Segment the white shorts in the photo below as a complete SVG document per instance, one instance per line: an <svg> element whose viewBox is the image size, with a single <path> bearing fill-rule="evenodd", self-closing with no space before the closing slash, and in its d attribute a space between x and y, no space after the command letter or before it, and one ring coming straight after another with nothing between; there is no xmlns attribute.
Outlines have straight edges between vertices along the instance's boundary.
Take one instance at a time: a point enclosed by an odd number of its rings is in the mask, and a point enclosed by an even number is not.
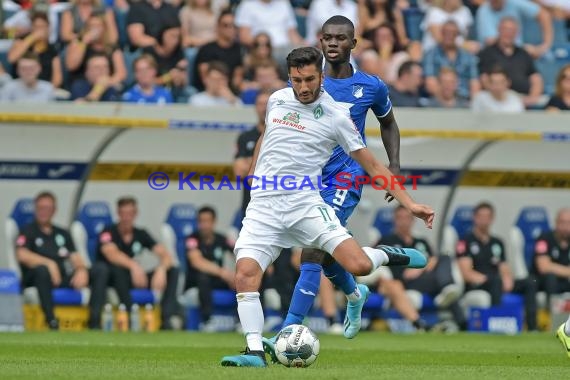
<svg viewBox="0 0 570 380"><path fill-rule="evenodd" d="M255 260L261 267L263 271L279 257L282 249L295 247L319 249L332 254L339 244L352 237L346 228L342 226L333 209L323 201L319 193L308 192L253 198L249 203L240 233L235 248L236 260L247 257Z"/></svg>

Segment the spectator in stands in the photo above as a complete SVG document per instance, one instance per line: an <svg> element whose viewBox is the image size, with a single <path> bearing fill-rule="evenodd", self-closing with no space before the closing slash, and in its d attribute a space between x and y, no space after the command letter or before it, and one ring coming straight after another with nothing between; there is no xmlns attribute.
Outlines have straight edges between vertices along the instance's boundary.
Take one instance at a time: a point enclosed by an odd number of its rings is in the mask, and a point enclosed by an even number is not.
<svg viewBox="0 0 570 380"><path fill-rule="evenodd" d="M243 132L238 136L237 143L237 151L234 158L233 169L235 175L243 179L247 176L251 165L255 147L258 140L261 135L265 130L265 121L267 105L271 92L263 91L265 92L259 92L256 97L255 108L257 119L255 127L247 131ZM246 186L244 181L241 209L243 215L244 215L250 200L250 190L249 186Z"/></svg>
<svg viewBox="0 0 570 380"><path fill-rule="evenodd" d="M50 192L41 192L35 198L35 221L22 228L16 242L16 254L22 273L22 288L33 286L37 289L42 307L48 327L53 330L58 330L59 324L54 313L54 307L51 289L72 287L76 289L81 289L87 287L89 283L89 273L83 260L76 250L74 244L68 231L58 226L54 225L52 221L56 211L56 197Z"/></svg>
<svg viewBox="0 0 570 380"><path fill-rule="evenodd" d="M71 87L71 100L80 101L119 101L119 94L111 82L111 76L110 61L106 54L102 53L94 53L88 58L86 62L85 79L79 79L74 82Z"/></svg>
<svg viewBox="0 0 570 380"><path fill-rule="evenodd" d="M32 24L30 33L19 39L15 40L8 52L8 61L14 66L12 76L17 77L16 67L15 63L28 51L34 52L38 55L42 68L39 79L51 82L54 88L59 88L63 83L62 64L58 52L55 46L49 43L49 23L47 13L34 13L31 17Z"/></svg>
<svg viewBox="0 0 570 380"><path fill-rule="evenodd" d="M243 59L243 81L241 87L242 91L250 87L254 78L256 66L272 64L279 68L278 62L274 59L271 41L269 35L266 33L260 33L255 36L253 44L248 50ZM279 72L279 77L284 80L287 80L288 76L286 72Z"/></svg>
<svg viewBox="0 0 570 380"><path fill-rule="evenodd" d="M127 70L123 53L116 43L112 42L105 25L105 20L102 15L94 14L86 20L84 29L71 42L67 48L67 52L65 56L65 65L69 73L70 79L70 83L80 79L85 79L86 65L88 59L95 54L104 54L108 59L111 64L111 74L109 80L111 86L117 89L121 89L127 77Z"/></svg>
<svg viewBox="0 0 570 380"><path fill-rule="evenodd" d="M472 231L458 241L456 251L459 269L465 282L466 291L475 290L485 290L490 294L492 305L497 306L501 304L503 293L515 293L523 295L525 301L526 321L529 331L537 330L536 312L537 308L536 301L537 286L534 277L530 276L524 279L513 279L510 267L506 260L505 248L502 240L495 236L491 235L490 229L493 222L495 213L492 205L486 202L481 202L473 209L473 226Z"/></svg>
<svg viewBox="0 0 570 380"><path fill-rule="evenodd" d="M235 20L236 24L239 29L239 41L246 46L251 46L255 36L261 32L265 32L270 36L276 57L275 57L280 64L283 59L287 55L292 47L305 45L303 39L298 32L298 27L293 8L289 1L277 0L252 0L240 2L236 10L236 16Z"/></svg>
<svg viewBox="0 0 570 380"><path fill-rule="evenodd" d="M32 52L27 52L17 61L17 71L19 79L15 79L8 82L0 89L0 102L24 102L43 103L55 100L54 88L50 82L38 79L41 69L38 56Z"/></svg>
<svg viewBox="0 0 570 380"><path fill-rule="evenodd" d="M153 57L147 54L143 54L133 62L133 68L136 81L135 85L123 94L122 100L129 103L148 104L162 104L173 103L172 93L166 88L156 84L157 78L157 71L158 67L156 62Z"/></svg>
<svg viewBox="0 0 570 380"><path fill-rule="evenodd" d="M203 80L207 73L210 61L223 61L229 68L230 85L233 91L237 93L241 85L243 78L243 62L242 45L236 41L237 33L234 21L234 15L229 11L223 11L218 18L216 41L204 45L200 48L196 57L192 85L196 90L201 91L205 89Z"/></svg>
<svg viewBox="0 0 570 380"><path fill-rule="evenodd" d="M373 38L373 48L364 51L360 57L360 69L365 72L380 77L386 84L394 84L398 76L398 71L404 62L411 60L411 56L404 47L400 44L394 27L389 24L382 24L374 31Z"/></svg>
<svg viewBox="0 0 570 380"><path fill-rule="evenodd" d="M118 223L107 227L100 233L96 260L98 269L98 276L92 280L92 292L93 304L97 306L92 308L92 326L96 325L94 320L100 313L100 308L104 305L106 287L112 285L115 289L121 302L131 311L132 303L130 290L134 288L141 289L151 289L155 292L162 292L161 305L161 329L168 330L173 328L177 310L176 291L178 279L178 268L173 266L172 256L161 243L157 243L151 235L145 230L135 226L135 221L138 213L137 202L133 197L121 197L117 203ZM138 260L145 249L151 250L160 260L159 264L151 273L145 273Z"/></svg>
<svg viewBox="0 0 570 380"><path fill-rule="evenodd" d="M570 292L570 208L563 208L558 211L554 230L542 233L536 240L534 251L535 258L532 272L538 277L539 289L546 292L549 300L552 295L563 294L561 293Z"/></svg>
<svg viewBox="0 0 570 380"><path fill-rule="evenodd" d="M453 69L444 67L439 71L438 82L439 92L435 97L430 99L427 107L444 108L469 108L470 104L469 100L458 95L458 80L457 75Z"/></svg>
<svg viewBox="0 0 570 380"><path fill-rule="evenodd" d="M219 106L235 106L242 105L240 98L235 95L231 90L229 86L229 71L227 65L219 61L214 61L209 64L206 76L204 79L205 87L205 91L193 95L190 99L190 104L194 106L210 107Z"/></svg>
<svg viewBox="0 0 570 380"><path fill-rule="evenodd" d="M437 307L441 309L449 309L453 314L454 320L462 330L466 330L466 323L465 316L457 301L461 295L461 290L458 285L454 283L451 268L451 258L446 255L434 255L429 244L425 239L413 236L412 231L415 217L404 207L400 205L394 209L394 232L388 236L382 237L376 245L382 244L402 248L415 248L428 257L428 265L423 269L415 269L400 267L390 267L394 279L402 282L405 288L415 290L432 296Z"/></svg>
<svg viewBox="0 0 570 380"><path fill-rule="evenodd" d="M176 102L180 102L187 103L189 97L188 84L188 63L181 45L181 29L177 22L165 27L160 36L160 50L149 46L142 51L149 54L155 59L157 66L157 75L156 84L163 86L169 89Z"/></svg>
<svg viewBox="0 0 570 380"><path fill-rule="evenodd" d="M318 37L321 31L323 25L331 16L340 15L347 17L355 26L355 38L359 39L360 33L360 26L358 18L358 7L354 0L312 0L308 12L306 22L306 43L311 46L314 46L318 41Z"/></svg>
<svg viewBox="0 0 570 380"><path fill-rule="evenodd" d="M274 91L286 87L286 83L280 79L278 70L279 70L278 66L274 63L268 63L262 64L255 67L253 81L248 83L248 89L241 92L241 99L243 103L248 105L255 104L255 100L259 92L268 91Z"/></svg>
<svg viewBox="0 0 570 380"><path fill-rule="evenodd" d="M481 91L472 99L471 107L474 112L484 113L488 112L497 113L520 113L526 111L521 97L511 89L511 82L507 75L506 71L501 67L497 67L488 74L488 90Z"/></svg>
<svg viewBox="0 0 570 380"><path fill-rule="evenodd" d="M224 266L224 258L227 253L232 254L233 250L226 237L216 232L216 212L212 207L204 206L198 210L198 230L186 238L188 265L186 272L186 280L185 289L197 287L199 293L200 309L202 324L201 329L207 331L213 331L213 326L210 319L212 314L212 290L229 290L235 288L235 272Z"/></svg>
<svg viewBox="0 0 570 380"><path fill-rule="evenodd" d="M52 11L52 7L57 6L56 0L50 0L48 1L39 1L21 2L22 6L19 11L18 11L4 21L4 28L9 38L23 38L31 32L32 26L32 18L34 14L41 13L47 15L50 26L48 41L53 44L57 42L59 35L59 31L54 26L58 24L57 12ZM6 4L6 0L2 3Z"/></svg>
<svg viewBox="0 0 570 380"><path fill-rule="evenodd" d="M545 108L549 111L570 111L570 63L561 69L558 74L556 82L556 88L555 93L549 100Z"/></svg>
<svg viewBox="0 0 570 380"><path fill-rule="evenodd" d="M529 0L489 0L478 8L476 16L476 26L479 42L485 45L490 46L494 45L501 39L500 34L500 24L505 17L512 19L518 26L522 26L525 19L534 19L541 25L543 44L536 46L525 44L525 49L535 59L540 57L544 54L551 48L553 41L553 30L552 21L549 13L538 4ZM519 46L524 46L522 28L514 31L513 41Z"/></svg>
<svg viewBox="0 0 570 380"><path fill-rule="evenodd" d="M61 14L60 29L60 40L66 44L78 38L80 34L85 28L86 24L90 18L96 15L102 17L104 22L104 30L107 35L107 39L110 44L114 45L118 43L118 35L117 24L114 15L113 8L110 7L106 8L102 5L100 0L72 0L73 5Z"/></svg>
<svg viewBox="0 0 570 380"><path fill-rule="evenodd" d="M511 81L512 89L516 92L523 95L523 101L526 106L534 105L538 102L543 92L544 84L542 77L536 68L533 59L524 49L520 48L515 45L515 37L517 33L518 25L515 19L507 17L502 20L499 26L499 34L496 43L483 49L479 56L479 71L481 75L481 81L484 88L489 89L489 71L493 68L498 65L502 66Z"/></svg>
<svg viewBox="0 0 570 380"><path fill-rule="evenodd" d="M218 16L214 11L211 0L187 0L186 4L181 8L179 15L182 31L182 44L184 48L192 48L196 49L208 43L213 42L216 38L216 21Z"/></svg>
<svg viewBox="0 0 570 380"><path fill-rule="evenodd" d="M425 78L426 89L431 96L438 96L441 90L437 78L441 69L445 67L451 68L456 72L459 83L457 94L461 97L468 99L472 98L480 89L479 78L476 57L465 50L457 46L456 40L459 35L459 29L455 21L447 21L441 26L440 35L440 42L432 49L424 55L423 66Z"/></svg>
<svg viewBox="0 0 570 380"><path fill-rule="evenodd" d="M469 40L469 35L474 22L473 17L470 10L465 6L461 0L435 0L429 8L423 20L422 27L424 31L422 45L424 52L428 51L442 44L443 39L442 32L442 28L446 23L451 21L455 23L457 27L457 33L455 41L458 47L461 47L475 55L480 49L480 44L476 41Z"/></svg>
<svg viewBox="0 0 570 380"><path fill-rule="evenodd" d="M127 15L127 31L129 43L132 50L139 48L153 47L158 50L161 49L159 40L161 33L167 25L171 25L173 21L178 20L178 10L171 4L163 0L143 0L132 2Z"/></svg>
<svg viewBox="0 0 570 380"><path fill-rule="evenodd" d="M397 107L421 107L423 106L420 92L423 80L423 72L422 67L419 63L412 61L408 61L403 63L398 71L398 78L393 85L389 86L390 96L393 105Z"/></svg>
<svg viewBox="0 0 570 380"><path fill-rule="evenodd" d="M362 32L363 37L371 41L374 41L375 30L382 25L387 24L391 25L397 31L397 38L403 47L407 47L410 41L407 35L403 15L401 11L398 7L393 6L393 1L387 0L358 0L358 6L359 12L358 17Z"/></svg>

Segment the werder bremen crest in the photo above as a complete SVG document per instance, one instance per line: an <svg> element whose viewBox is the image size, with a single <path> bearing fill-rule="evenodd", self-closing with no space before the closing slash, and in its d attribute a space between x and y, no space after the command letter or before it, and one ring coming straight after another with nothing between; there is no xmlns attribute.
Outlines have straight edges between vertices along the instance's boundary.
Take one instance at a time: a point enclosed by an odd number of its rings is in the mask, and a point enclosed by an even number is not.
<svg viewBox="0 0 570 380"><path fill-rule="evenodd" d="M315 119L318 119L323 116L324 112L322 107L320 103L313 111L313 112Z"/></svg>
<svg viewBox="0 0 570 380"><path fill-rule="evenodd" d="M300 114L297 112L288 112L283 118L283 120L289 121L293 123L298 124L300 120Z"/></svg>

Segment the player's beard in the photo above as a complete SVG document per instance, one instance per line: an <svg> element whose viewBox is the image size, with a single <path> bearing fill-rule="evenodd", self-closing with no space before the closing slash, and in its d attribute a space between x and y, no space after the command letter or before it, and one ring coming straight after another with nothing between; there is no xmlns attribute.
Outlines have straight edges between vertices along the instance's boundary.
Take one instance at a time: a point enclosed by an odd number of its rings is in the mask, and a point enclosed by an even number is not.
<svg viewBox="0 0 570 380"><path fill-rule="evenodd" d="M323 80L319 79L319 84L313 92L312 92L310 100L308 100L304 101L300 99L299 94L293 87L293 90L294 94L297 100L303 104L310 104L316 101L320 94L322 90L322 81Z"/></svg>

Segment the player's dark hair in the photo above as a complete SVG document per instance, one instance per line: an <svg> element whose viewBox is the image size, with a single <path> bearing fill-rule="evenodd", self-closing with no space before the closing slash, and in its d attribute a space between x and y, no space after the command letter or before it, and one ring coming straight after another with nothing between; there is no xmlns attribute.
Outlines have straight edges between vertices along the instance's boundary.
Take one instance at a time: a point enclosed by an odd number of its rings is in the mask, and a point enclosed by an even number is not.
<svg viewBox="0 0 570 380"><path fill-rule="evenodd" d="M119 198L117 202L117 208L122 208L123 206L132 205L136 207L137 205L137 200L133 197L129 196L126 196Z"/></svg>
<svg viewBox="0 0 570 380"><path fill-rule="evenodd" d="M495 74L499 74L503 75L508 78L508 76L507 72L503 67L502 65L497 64L493 66L492 66L488 73L487 73L489 76Z"/></svg>
<svg viewBox="0 0 570 380"><path fill-rule="evenodd" d="M482 201L484 202L481 202L474 207L473 212L474 214L481 210L486 209L490 210L493 215L494 213L494 208L492 204L486 201Z"/></svg>
<svg viewBox="0 0 570 380"><path fill-rule="evenodd" d="M202 206L198 211L198 215L200 215L206 213L210 213L213 217L214 221L217 217L217 216L216 212L214 208L210 206Z"/></svg>
<svg viewBox="0 0 570 380"><path fill-rule="evenodd" d="M26 52L19 58L17 62L21 61L22 60L32 60L38 63L40 63L39 55L36 53L32 51L27 51L29 52Z"/></svg>
<svg viewBox="0 0 570 380"><path fill-rule="evenodd" d="M207 73L211 72L216 71L222 74L227 77L229 77L230 71L228 67L224 62L218 61L213 61L208 64Z"/></svg>
<svg viewBox="0 0 570 380"><path fill-rule="evenodd" d="M31 24L32 22L33 24L35 20L40 19L44 21L49 24L49 18L47 13L42 11L33 11L33 12L30 17Z"/></svg>
<svg viewBox="0 0 570 380"><path fill-rule="evenodd" d="M352 21L346 17L344 16L339 15L335 15L328 19L323 25L321 31L323 31L326 26L331 25L344 25L349 27L352 33L351 39L355 37L354 36L355 27Z"/></svg>
<svg viewBox="0 0 570 380"><path fill-rule="evenodd" d="M47 198L51 199L54 204L56 203L56 198L54 194L52 192L48 191L42 191L36 195L34 199L34 203L36 203L40 200L46 198Z"/></svg>
<svg viewBox="0 0 570 380"><path fill-rule="evenodd" d="M229 15L233 17L234 17L234 13L232 12L230 8L225 8L227 9L222 10L219 15L217 21L218 24L220 24L222 19L227 16Z"/></svg>
<svg viewBox="0 0 570 380"><path fill-rule="evenodd" d="M313 47L301 47L293 50L288 54L287 59L287 68L289 73L292 67L297 69L314 64L316 67L318 72L321 73L323 64L323 54L317 49Z"/></svg>
<svg viewBox="0 0 570 380"><path fill-rule="evenodd" d="M404 75L411 73L412 69L416 66L420 67L421 69L421 65L418 62L409 60L403 63L398 70L398 78L400 78Z"/></svg>

